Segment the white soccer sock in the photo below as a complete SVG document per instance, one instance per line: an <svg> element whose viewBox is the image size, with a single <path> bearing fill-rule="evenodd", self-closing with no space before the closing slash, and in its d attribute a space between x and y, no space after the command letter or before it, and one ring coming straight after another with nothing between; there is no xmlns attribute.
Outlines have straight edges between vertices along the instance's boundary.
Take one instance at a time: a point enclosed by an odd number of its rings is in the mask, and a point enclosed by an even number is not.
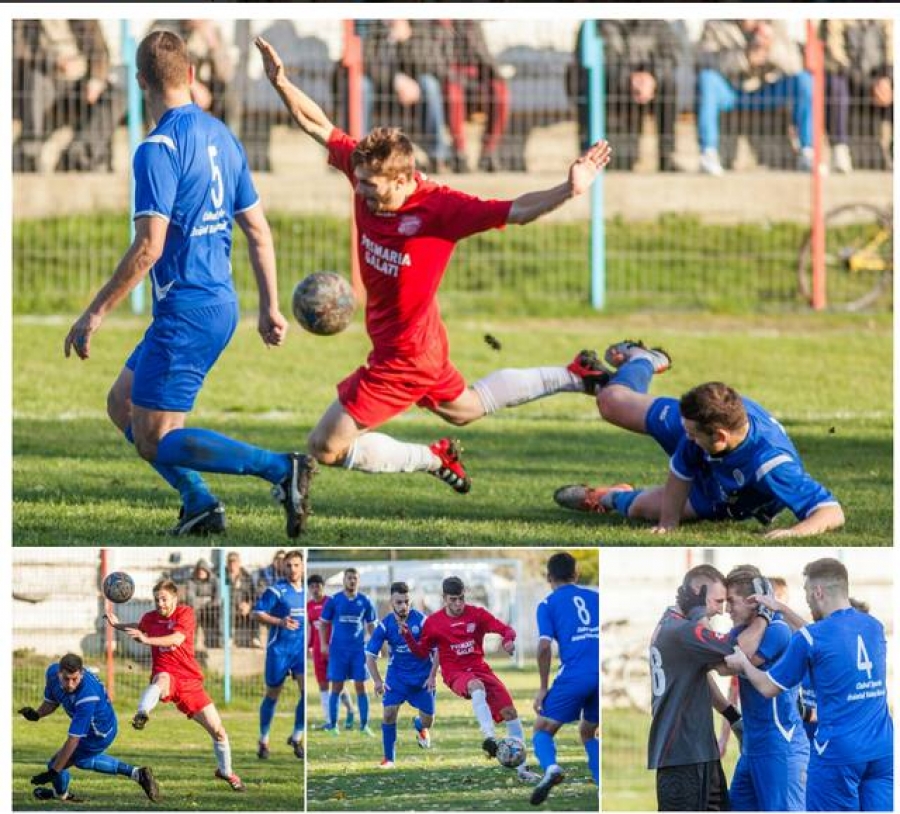
<svg viewBox="0 0 900 814"><path fill-rule="evenodd" d="M148 714L157 705L160 700L161 694L158 684L150 684L145 689L141 695L138 705L138 712Z"/></svg>
<svg viewBox="0 0 900 814"><path fill-rule="evenodd" d="M471 703L477 720L482 733L486 737L495 737L495 732L492 714L486 700L486 692L483 690L475 690L471 695Z"/></svg>
<svg viewBox="0 0 900 814"><path fill-rule="evenodd" d="M520 740L525 744L525 737L522 723L520 719L516 718L516 719L505 721L508 736Z"/></svg>
<svg viewBox="0 0 900 814"><path fill-rule="evenodd" d="M382 433L368 433L359 437L350 448L344 462L344 467L369 474L433 471L440 467L441 461L426 445L400 442Z"/></svg>
<svg viewBox="0 0 900 814"><path fill-rule="evenodd" d="M493 372L471 385L482 401L486 414L492 414L504 408L524 404L546 396L561 392L572 392L583 393L584 385L582 379L564 367L546 367L525 369L504 369Z"/></svg>
<svg viewBox="0 0 900 814"><path fill-rule="evenodd" d="M224 741L220 741L213 739L213 746L219 772L227 777L231 776L233 772L232 769L230 743L227 737Z"/></svg>
<svg viewBox="0 0 900 814"><path fill-rule="evenodd" d="M130 775L130 779L138 783L139 779L140 767L134 766Z"/></svg>
<svg viewBox="0 0 900 814"><path fill-rule="evenodd" d="M325 722L328 723L330 719L329 701L330 695L330 691L326 690L321 692L320 697L320 702L323 712L323 717Z"/></svg>

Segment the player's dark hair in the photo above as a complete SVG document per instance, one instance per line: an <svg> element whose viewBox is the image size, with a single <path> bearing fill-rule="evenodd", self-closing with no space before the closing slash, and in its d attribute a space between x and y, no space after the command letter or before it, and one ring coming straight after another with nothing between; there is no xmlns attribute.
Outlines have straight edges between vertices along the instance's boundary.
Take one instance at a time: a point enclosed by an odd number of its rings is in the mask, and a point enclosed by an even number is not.
<svg viewBox="0 0 900 814"><path fill-rule="evenodd" d="M737 592L739 596L746 597L754 593L753 580L762 576L760 570L755 566L747 564L734 567L728 574L725 579L725 584L727 589L732 589Z"/></svg>
<svg viewBox="0 0 900 814"><path fill-rule="evenodd" d="M344 569L343 573L345 576L349 574L353 574L357 575L359 574L358 570L354 567L348 567Z"/></svg>
<svg viewBox="0 0 900 814"><path fill-rule="evenodd" d="M409 586L404 582L400 581L396 581L391 584L390 589L390 594L409 594Z"/></svg>
<svg viewBox="0 0 900 814"><path fill-rule="evenodd" d="M172 580L168 578L162 578L153 586L152 593L154 595L160 591L164 591L172 594L178 597L178 589L176 583Z"/></svg>
<svg viewBox="0 0 900 814"><path fill-rule="evenodd" d="M388 127L375 127L357 144L351 156L352 167L365 166L375 174L382 175L393 180L402 174L412 179L415 171L415 156L412 142L400 129Z"/></svg>
<svg viewBox="0 0 900 814"><path fill-rule="evenodd" d="M154 30L141 41L137 51L136 61L138 72L152 92L160 93L169 88L177 88L188 84L191 61L184 40L175 32L167 30Z"/></svg>
<svg viewBox="0 0 900 814"><path fill-rule="evenodd" d="M315 584L324 585L324 580L322 576L318 574L313 574L308 577L307 582L307 586L311 586Z"/></svg>
<svg viewBox="0 0 900 814"><path fill-rule="evenodd" d="M870 608L869 604L865 601L850 597L849 602L852 608L862 613L870 613Z"/></svg>
<svg viewBox="0 0 900 814"><path fill-rule="evenodd" d="M720 583L724 585L726 581L725 576L717 569L713 566L708 564L701 564L690 569L685 575L682 583L689 586L694 579L703 579L713 583Z"/></svg>
<svg viewBox="0 0 900 814"><path fill-rule="evenodd" d="M551 556L547 562L547 573L549 578L555 582L573 582L577 577L577 562L573 556L567 552L560 552Z"/></svg>
<svg viewBox="0 0 900 814"><path fill-rule="evenodd" d="M284 557L285 561L294 558L299 558L303 563L303 554L301 550L297 549L293 549L285 553Z"/></svg>
<svg viewBox="0 0 900 814"><path fill-rule="evenodd" d="M846 568L839 560L832 558L823 558L809 563L804 567L803 575L807 580L820 582L825 584L830 583L839 585L844 593L849 593L849 576Z"/></svg>
<svg viewBox="0 0 900 814"><path fill-rule="evenodd" d="M59 667L60 671L71 675L83 670L83 660L79 655L72 653L68 653L59 660Z"/></svg>
<svg viewBox="0 0 900 814"><path fill-rule="evenodd" d="M702 431L710 433L720 429L736 431L745 426L748 420L746 410L739 394L732 388L721 382L709 382L693 388L681 397L679 405L681 417L696 422Z"/></svg>
<svg viewBox="0 0 900 814"><path fill-rule="evenodd" d="M442 592L444 596L458 596L464 594L465 587L461 578L454 576L443 579Z"/></svg>

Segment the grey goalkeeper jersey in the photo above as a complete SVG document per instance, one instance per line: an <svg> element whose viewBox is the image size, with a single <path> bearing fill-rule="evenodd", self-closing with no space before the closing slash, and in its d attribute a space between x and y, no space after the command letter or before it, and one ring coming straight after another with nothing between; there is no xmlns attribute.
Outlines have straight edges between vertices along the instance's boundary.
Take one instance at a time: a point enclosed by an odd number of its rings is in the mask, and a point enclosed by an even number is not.
<svg viewBox="0 0 900 814"><path fill-rule="evenodd" d="M712 699L707 677L710 668L722 662L724 656L733 652L733 647L728 638L709 629L704 618L693 621L687 618L675 607L669 607L653 632L649 651L652 697L652 720L648 745L648 768L653 769L719 760L713 720Z"/></svg>

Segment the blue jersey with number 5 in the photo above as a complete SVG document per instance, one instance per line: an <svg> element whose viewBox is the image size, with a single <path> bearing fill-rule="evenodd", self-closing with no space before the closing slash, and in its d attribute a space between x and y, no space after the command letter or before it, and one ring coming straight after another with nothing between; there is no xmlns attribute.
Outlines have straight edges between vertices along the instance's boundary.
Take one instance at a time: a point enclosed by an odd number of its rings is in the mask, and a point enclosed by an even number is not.
<svg viewBox="0 0 900 814"><path fill-rule="evenodd" d="M232 227L234 216L259 204L259 197L253 185L242 145L221 121L205 113L193 103L168 110L136 150L133 163L135 182L135 218L162 217L169 223L163 254L150 271L153 294L154 314L173 313L236 299L231 276Z"/></svg>
<svg viewBox="0 0 900 814"><path fill-rule="evenodd" d="M793 636L785 654L768 672L769 677L781 688L795 687L802 681L807 669L816 692L818 725L812 744L818 758L825 763L858 763L890 756L893 751L893 727L887 703L886 641L883 625L871 615L850 608L834 612L825 619L798 630Z"/></svg>
<svg viewBox="0 0 900 814"><path fill-rule="evenodd" d="M556 640L558 644L560 663L560 670L575 671L593 674L599 673L599 595L597 591L573 584L566 584L557 588L541 602L537 609L538 634L541 639Z"/></svg>

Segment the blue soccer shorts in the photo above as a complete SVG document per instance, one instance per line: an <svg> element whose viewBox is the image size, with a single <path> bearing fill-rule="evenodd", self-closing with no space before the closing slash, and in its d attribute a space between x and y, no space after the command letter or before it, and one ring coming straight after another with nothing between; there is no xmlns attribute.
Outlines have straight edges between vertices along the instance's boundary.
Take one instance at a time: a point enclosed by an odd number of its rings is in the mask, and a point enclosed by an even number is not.
<svg viewBox="0 0 900 814"><path fill-rule="evenodd" d="M876 760L847 764L827 764L813 756L809 763L806 806L808 811L893 811L893 757L889 756Z"/></svg>
<svg viewBox="0 0 900 814"><path fill-rule="evenodd" d="M808 749L796 753L772 752L755 756L742 755L736 765L729 789L732 811L806 811Z"/></svg>
<svg viewBox="0 0 900 814"><path fill-rule="evenodd" d="M294 679L303 677L305 668L302 638L294 648L280 648L276 646L269 647L266 652L265 669L265 682L268 687L276 687L281 686L289 675Z"/></svg>
<svg viewBox="0 0 900 814"><path fill-rule="evenodd" d="M420 685L416 686L391 681L389 676L385 683L385 691L382 702L384 707L393 706L399 706L406 703L423 713L429 715L433 715L435 711L435 693Z"/></svg>
<svg viewBox="0 0 900 814"><path fill-rule="evenodd" d="M567 669L558 674L544 699L541 714L546 718L562 723L571 723L583 719L591 723L599 723L599 675L572 669Z"/></svg>
<svg viewBox="0 0 900 814"><path fill-rule="evenodd" d="M70 760L70 765L78 765L79 762L91 759L105 752L112 744L117 734L117 726L113 726L110 732L102 736L91 734L81 738Z"/></svg>
<svg viewBox="0 0 900 814"><path fill-rule="evenodd" d="M186 413L191 411L206 376L230 341L239 321L239 309L236 302L229 301L173 314L163 314L156 316L125 365L134 375L131 398L134 404L145 409Z"/></svg>
<svg viewBox="0 0 900 814"><path fill-rule="evenodd" d="M368 674L365 662L365 651L360 647L350 651L333 647L329 648L328 665L326 676L329 681L343 681L347 680L364 681L368 679Z"/></svg>

